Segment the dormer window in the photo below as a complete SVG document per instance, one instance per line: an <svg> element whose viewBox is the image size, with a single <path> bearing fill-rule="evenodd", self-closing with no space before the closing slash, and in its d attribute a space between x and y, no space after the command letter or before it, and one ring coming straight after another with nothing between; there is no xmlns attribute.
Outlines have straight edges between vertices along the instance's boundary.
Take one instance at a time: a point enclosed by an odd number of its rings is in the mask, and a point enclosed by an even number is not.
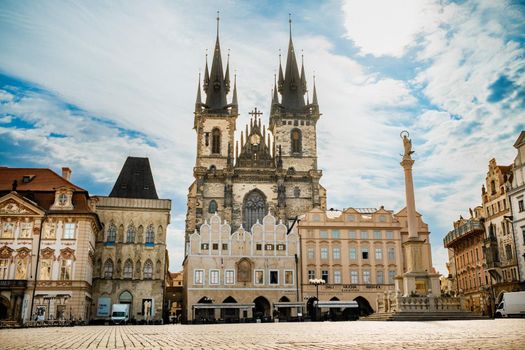
<svg viewBox="0 0 525 350"><path fill-rule="evenodd" d="M57 210L73 209L72 199L73 193L73 192L70 188L64 187L62 187L57 189L55 193L55 199L54 203L51 208L53 210Z"/></svg>
<svg viewBox="0 0 525 350"><path fill-rule="evenodd" d="M59 195L59 203L62 207L63 206L67 203L67 198L68 198L66 194L63 193Z"/></svg>

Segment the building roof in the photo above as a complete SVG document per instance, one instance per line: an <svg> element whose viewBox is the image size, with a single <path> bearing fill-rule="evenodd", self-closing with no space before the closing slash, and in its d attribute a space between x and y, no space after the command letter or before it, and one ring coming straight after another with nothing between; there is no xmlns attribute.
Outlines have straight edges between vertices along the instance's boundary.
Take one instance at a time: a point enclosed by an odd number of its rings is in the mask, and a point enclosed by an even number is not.
<svg viewBox="0 0 525 350"><path fill-rule="evenodd" d="M0 167L0 191L11 191L13 188L13 182L17 180L17 191L53 191L58 188L63 187L71 188L76 191L87 191L75 185L49 169L43 168L16 168Z"/></svg>
<svg viewBox="0 0 525 350"><path fill-rule="evenodd" d="M152 174L150 164L148 158L128 157L110 194L109 197L128 198L154 199L158 199Z"/></svg>

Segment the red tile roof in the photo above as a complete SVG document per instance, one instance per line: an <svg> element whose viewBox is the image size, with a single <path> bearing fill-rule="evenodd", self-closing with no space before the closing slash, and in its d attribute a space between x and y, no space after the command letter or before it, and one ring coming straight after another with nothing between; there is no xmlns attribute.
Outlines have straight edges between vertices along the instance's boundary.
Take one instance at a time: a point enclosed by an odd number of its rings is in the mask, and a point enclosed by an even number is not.
<svg viewBox="0 0 525 350"><path fill-rule="evenodd" d="M17 191L54 191L54 189L61 187L68 187L78 191L87 192L87 191L73 184L51 170L43 168L16 168L0 167L0 191L10 191L14 180L17 180ZM29 176L30 182L24 182L23 180L25 176Z"/></svg>

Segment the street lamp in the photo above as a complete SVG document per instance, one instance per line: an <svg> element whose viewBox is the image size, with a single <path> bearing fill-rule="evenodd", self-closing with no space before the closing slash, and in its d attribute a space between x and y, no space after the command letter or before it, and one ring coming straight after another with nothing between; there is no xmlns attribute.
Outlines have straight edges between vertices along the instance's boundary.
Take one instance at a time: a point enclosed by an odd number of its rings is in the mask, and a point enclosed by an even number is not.
<svg viewBox="0 0 525 350"><path fill-rule="evenodd" d="M319 285L322 285L326 283L325 280L321 279L310 279L309 282L309 284L314 285L316 288L316 297L317 301L316 306L316 320L318 320L319 310L319 305L318 307L319 301L319 296L318 291Z"/></svg>

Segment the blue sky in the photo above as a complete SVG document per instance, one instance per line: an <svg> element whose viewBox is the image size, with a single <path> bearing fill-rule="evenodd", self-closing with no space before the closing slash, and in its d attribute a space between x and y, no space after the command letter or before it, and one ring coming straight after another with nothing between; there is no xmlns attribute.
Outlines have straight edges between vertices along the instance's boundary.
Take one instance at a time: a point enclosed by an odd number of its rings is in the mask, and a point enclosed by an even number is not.
<svg viewBox="0 0 525 350"><path fill-rule="evenodd" d="M318 124L319 167L323 169L322 184L328 189L328 207L381 207L397 211L404 206L403 172L399 164L402 145L398 135L403 128L410 131L416 153L414 171L417 207L430 227L435 267L445 274L446 253L441 241L459 215L467 216L468 208L480 205L480 188L485 178L488 162L493 157L501 164L509 165L517 154L512 145L521 130L525 129L525 3L521 1L434 1L430 0L380 1L274 1L249 2L233 1L83 1L1 1L0 6L0 164L12 167L48 167L57 171L64 165L73 168L73 181L98 196L108 194L127 155L150 157L159 196L172 199L173 210L168 242L171 270L178 270L182 261L187 188L191 184L195 153L195 135L192 129L193 111L198 72L204 68L205 50L214 48L216 10L221 10L221 45L224 53L231 48L231 68L236 70L241 115L236 126L240 131L248 120L247 112L256 106L263 111L266 123L279 50L286 51L288 40L288 13L292 13L295 51L304 50L304 61L310 88L315 73L322 116Z"/></svg>

